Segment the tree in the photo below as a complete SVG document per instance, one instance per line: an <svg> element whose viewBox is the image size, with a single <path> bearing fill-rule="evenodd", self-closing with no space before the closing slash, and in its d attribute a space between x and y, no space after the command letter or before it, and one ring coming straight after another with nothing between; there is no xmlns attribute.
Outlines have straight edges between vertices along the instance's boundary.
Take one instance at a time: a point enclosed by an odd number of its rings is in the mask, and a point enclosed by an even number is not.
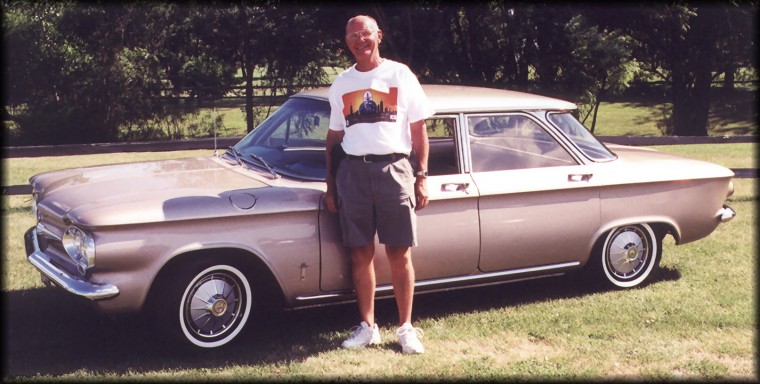
<svg viewBox="0 0 760 384"><path fill-rule="evenodd" d="M635 45L633 55L647 72L662 79L670 85L673 107L671 116L666 122L664 131L668 134L702 136L707 135L708 115L710 106L711 84L717 73L732 71L737 62L747 63L749 57L744 46L733 43L737 30L743 31L738 35L747 36L753 33L751 17L758 10L755 2L746 4L730 2L704 3L681 3L650 4L638 6L632 5L617 7L614 12L609 12L609 8L601 7L589 13L595 15L593 22L610 29L618 29L631 38ZM749 39L744 45L754 46L753 39Z"/></svg>
<svg viewBox="0 0 760 384"><path fill-rule="evenodd" d="M190 78L199 83L210 77L203 74L220 70L213 65L187 67L186 63L203 62L204 51L192 51L193 45L188 43L183 28L184 14L173 4L107 4L8 2L3 8L4 19L9 20L4 31L4 44L13 51L4 69L6 97L4 106L11 109L17 127L19 143L50 144L113 141L119 138L121 128L172 115L170 106L159 101L168 83Z"/></svg>
<svg viewBox="0 0 760 384"><path fill-rule="evenodd" d="M208 52L221 61L240 70L245 88L245 105L246 125L249 132L254 128L254 105L253 101L256 73L258 71L269 80L273 95L283 89L293 90L304 84L323 82L326 76L321 66L330 52L324 49L322 27L315 15L319 12L319 8L293 5L283 5L275 1L259 3L234 3L201 7L206 27L197 32L210 48Z"/></svg>
<svg viewBox="0 0 760 384"><path fill-rule="evenodd" d="M578 106L581 111L580 121L585 124L588 117L592 118L589 129L593 133L595 129L600 104L611 95L618 94L627 89L638 70L638 63L631 56L630 42L627 38L616 31L605 32L600 30L596 25L588 25L584 16L579 15L572 18L566 26L566 35L570 37L572 48L571 57L576 59L575 63L568 66L568 71L577 82L576 88L584 92L578 99L582 104Z"/></svg>
<svg viewBox="0 0 760 384"><path fill-rule="evenodd" d="M746 67L757 68L756 20L757 14L757 1L747 4L722 8L723 15L725 22L724 28L718 28L718 57L722 58L724 78L724 88L730 90L734 89L737 68Z"/></svg>
<svg viewBox="0 0 760 384"><path fill-rule="evenodd" d="M425 3L377 5L371 8L385 34L383 55L404 62L412 68L422 81L461 84L512 87L527 89L529 85L529 61L535 57L535 28L532 17L535 6L523 4L517 6L496 2L483 3L470 3L460 6Z"/></svg>
<svg viewBox="0 0 760 384"><path fill-rule="evenodd" d="M24 126L37 127L53 124L52 117L61 109L56 101L60 99L62 84L60 77L60 69L64 64L69 47L64 44L57 27L63 5L58 3L3 2L3 45L4 49L3 88L3 103L4 113L16 128L16 135L21 141L27 137L35 137L37 132L23 131Z"/></svg>
<svg viewBox="0 0 760 384"><path fill-rule="evenodd" d="M4 65L4 109L16 125L19 138L35 144L52 143L110 141L125 135L123 130L178 118L198 104L178 102L180 96L196 101L217 99L233 85L244 84L247 130L254 128L254 90L265 84L272 95L284 96L309 84L326 82L323 66L348 66L353 60L345 51L343 36L346 19L363 12L375 17L384 33L383 56L406 63L423 81L521 89L578 102L594 130L599 103L625 88L637 70L666 81L673 101L672 115L667 121L667 133L683 135L705 135L712 83L722 73L727 87L732 87L738 66L755 66L754 20L758 3L670 3L620 6L566 5L496 1L451 5L434 2L394 3L372 3L367 6L307 5L277 1L189 4L157 3L32 2L3 0Z"/></svg>

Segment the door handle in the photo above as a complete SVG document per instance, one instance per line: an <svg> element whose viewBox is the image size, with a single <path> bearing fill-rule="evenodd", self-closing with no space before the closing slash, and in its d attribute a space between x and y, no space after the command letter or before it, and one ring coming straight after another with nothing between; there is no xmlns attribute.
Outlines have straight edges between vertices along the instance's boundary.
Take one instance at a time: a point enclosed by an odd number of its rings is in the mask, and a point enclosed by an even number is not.
<svg viewBox="0 0 760 384"><path fill-rule="evenodd" d="M571 182L588 182L592 178L593 174L569 174L568 177L568 181Z"/></svg>
<svg viewBox="0 0 760 384"><path fill-rule="evenodd" d="M441 185L441 191L444 192L464 192L468 194L470 193L469 190L469 183L445 183Z"/></svg>

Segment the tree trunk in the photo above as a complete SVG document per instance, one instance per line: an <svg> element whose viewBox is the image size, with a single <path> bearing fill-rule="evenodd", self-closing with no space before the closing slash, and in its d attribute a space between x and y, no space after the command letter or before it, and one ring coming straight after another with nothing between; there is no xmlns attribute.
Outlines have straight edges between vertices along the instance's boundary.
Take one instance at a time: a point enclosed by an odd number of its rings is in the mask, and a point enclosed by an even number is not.
<svg viewBox="0 0 760 384"><path fill-rule="evenodd" d="M691 21L691 27L685 39L680 41L677 48L686 55L682 58L676 58L680 61L673 66L681 71L673 71L674 81L673 88L674 94L673 117L673 134L681 136L708 136L708 131L710 100L710 88L712 80L712 65L716 50L715 45L717 37L716 30L713 24L717 16L715 8L707 7L701 7Z"/></svg>
<svg viewBox="0 0 760 384"><path fill-rule="evenodd" d="M250 61L250 60L246 54L243 65L243 73L245 80L245 106L246 128L247 132L252 132L254 128L253 113L253 66Z"/></svg>
<svg viewBox="0 0 760 384"><path fill-rule="evenodd" d="M601 101L598 97L594 104L592 120L592 122L590 130L592 134L595 132L595 127L597 120L599 107L601 103Z"/></svg>
<svg viewBox="0 0 760 384"><path fill-rule="evenodd" d="M735 80L736 64L732 62L726 64L724 72L724 79L723 86L724 90L733 90L735 87Z"/></svg>

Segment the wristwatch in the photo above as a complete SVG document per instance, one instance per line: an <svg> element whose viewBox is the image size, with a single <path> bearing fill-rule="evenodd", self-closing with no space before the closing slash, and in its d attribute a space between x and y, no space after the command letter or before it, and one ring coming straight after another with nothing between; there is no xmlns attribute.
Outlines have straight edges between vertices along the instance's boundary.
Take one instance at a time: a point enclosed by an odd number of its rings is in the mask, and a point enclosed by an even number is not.
<svg viewBox="0 0 760 384"><path fill-rule="evenodd" d="M416 176L419 177L427 178L429 175L427 170L421 170L417 172L416 171Z"/></svg>

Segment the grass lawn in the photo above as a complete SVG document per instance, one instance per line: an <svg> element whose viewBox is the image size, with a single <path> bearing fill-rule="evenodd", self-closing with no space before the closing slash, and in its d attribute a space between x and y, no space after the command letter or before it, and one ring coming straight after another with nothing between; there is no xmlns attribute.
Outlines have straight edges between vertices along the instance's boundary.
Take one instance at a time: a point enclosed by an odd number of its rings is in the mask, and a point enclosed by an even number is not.
<svg viewBox="0 0 760 384"><path fill-rule="evenodd" d="M392 299L378 302L378 321L383 331L383 344L363 351L344 351L338 347L356 318L353 304L283 313L264 320L259 326L223 350L197 351L166 345L150 338L145 324L132 317L108 318L95 313L82 301L58 290L43 288L37 272L25 261L22 238L23 232L34 224L29 196L3 196L3 380L34 381L177 380L181 381L362 380L656 380L757 380L755 331L756 327L757 182L753 179L736 179L736 193L728 200L739 216L698 242L676 246L670 237L665 240L661 274L648 286L626 291L597 291L581 285L571 276L418 296L415 302L416 325L424 329L427 353L420 356L401 356L392 333L396 307ZM3 159L6 184L23 184L30 175L41 171L82 165L208 155L211 151L185 151L148 154L91 155L32 159ZM654 147L735 167L753 167L756 160L756 143Z"/></svg>
<svg viewBox="0 0 760 384"><path fill-rule="evenodd" d="M594 134L600 136L661 136L662 132L658 125L659 121L663 119L664 114L669 112L671 107L670 103L645 103L616 102L601 104L597 123ZM729 115L722 110L715 110L710 113L708 132L710 136L735 135L758 135L757 115L753 115L754 111L746 112L738 117L734 115ZM590 119L587 124L590 128Z"/></svg>
<svg viewBox="0 0 760 384"><path fill-rule="evenodd" d="M754 335L756 323L755 294L757 188L752 180L736 180L737 192L729 201L740 215L705 239L678 247L670 240L664 244L663 270L653 284L629 291L595 291L579 286L571 277L551 278L513 284L418 296L415 306L416 324L425 330L426 355L406 357L398 353L391 330L395 305L392 300L378 302L378 321L383 329L383 345L362 351L344 351L337 347L354 321L353 304L285 313L264 322L259 329L220 351L179 350L147 338L145 328L132 318L106 318L93 313L81 301L59 291L43 288L36 273L25 261L18 245L22 231L33 224L28 200L23 197L4 197L4 335L4 378L47 381L52 379L79 380L348 380L546 380L628 379L639 380L713 380L757 379Z"/></svg>

